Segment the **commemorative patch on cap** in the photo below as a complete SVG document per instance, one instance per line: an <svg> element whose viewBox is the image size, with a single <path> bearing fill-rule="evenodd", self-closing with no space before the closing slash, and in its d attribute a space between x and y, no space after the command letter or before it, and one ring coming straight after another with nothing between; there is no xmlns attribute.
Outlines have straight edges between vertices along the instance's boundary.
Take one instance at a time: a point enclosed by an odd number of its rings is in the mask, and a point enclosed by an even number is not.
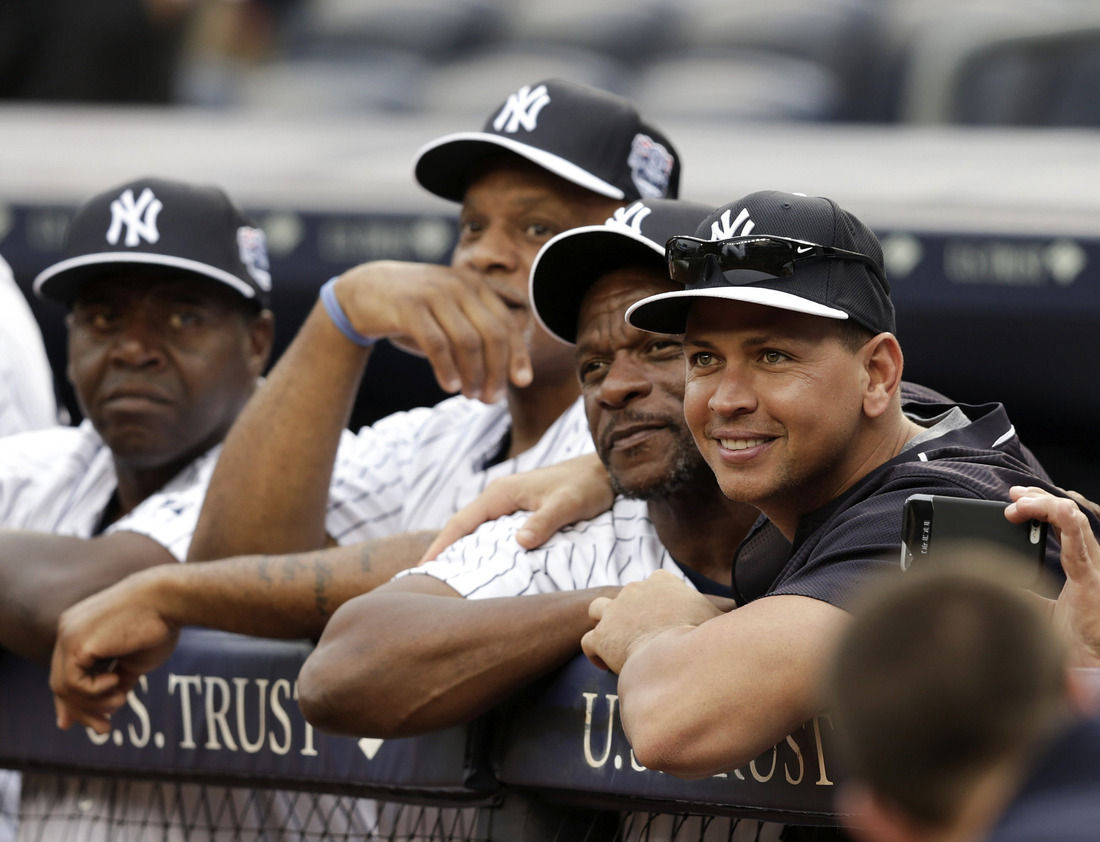
<svg viewBox="0 0 1100 842"><path fill-rule="evenodd" d="M261 229L250 226L241 226L237 232L237 236L240 259L246 270L260 288L267 292L271 291L271 275L265 234Z"/></svg>
<svg viewBox="0 0 1100 842"><path fill-rule="evenodd" d="M631 178L640 195L645 198L661 198L669 195L669 184L676 162L673 156L666 147L645 133L638 133L633 140L627 162L631 174Z"/></svg>

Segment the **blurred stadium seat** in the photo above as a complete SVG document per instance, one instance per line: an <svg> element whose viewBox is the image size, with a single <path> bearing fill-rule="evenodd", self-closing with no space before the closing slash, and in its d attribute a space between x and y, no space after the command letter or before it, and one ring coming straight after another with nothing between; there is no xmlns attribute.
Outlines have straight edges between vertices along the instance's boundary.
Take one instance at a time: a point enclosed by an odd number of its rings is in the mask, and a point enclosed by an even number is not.
<svg viewBox="0 0 1100 842"><path fill-rule="evenodd" d="M185 103L293 113L479 113L498 100L506 80L567 77L641 99L648 110L695 119L1071 126L1098 126L1100 70L1100 5L1093 0L851 0L588 0L408 0L399 4L375 0L279 0L278 33L269 55L251 63L185 64L180 98Z"/></svg>
<svg viewBox="0 0 1100 842"><path fill-rule="evenodd" d="M597 52L628 64L642 64L669 48L668 33L677 14L678 5L666 0L556 0L552 3L501 3L509 10L504 19L503 38L519 45L559 44Z"/></svg>
<svg viewBox="0 0 1100 842"><path fill-rule="evenodd" d="M990 40L961 57L955 73L947 80L947 88L942 98L944 109L939 121L962 124L1040 126L1100 126L1100 30L1099 26L1082 30L1075 26L1057 31L1030 34Z"/></svg>
<svg viewBox="0 0 1100 842"><path fill-rule="evenodd" d="M892 14L887 29L888 50L896 89L892 93L897 121L907 123L947 123L993 125L1096 125L1097 91L1100 80L1095 59L1100 40L1100 6L1073 0L1019 0L1009 3L972 0L952 4L931 0L925 4L891 5Z"/></svg>
<svg viewBox="0 0 1100 842"><path fill-rule="evenodd" d="M817 63L793 56L754 50L739 50L672 56L654 61L638 72L627 94L638 103L640 110L657 118L681 118L712 121L828 121L840 115L842 107L842 85L833 73Z"/></svg>
<svg viewBox="0 0 1100 842"><path fill-rule="evenodd" d="M819 66L822 75L834 77L841 97L848 90L856 91L874 43L871 37L884 4L881 0L819 0L810 4L802 0L742 0L732 3L721 0L686 0L678 5L669 21L675 33L671 38L686 52L708 50L765 52L781 57L793 57ZM829 119L857 112L860 98L854 95L839 102L827 113L806 111L802 119ZM770 85L775 88L798 83L798 78L780 74Z"/></svg>
<svg viewBox="0 0 1100 842"><path fill-rule="evenodd" d="M621 94L625 84L623 67L605 55L594 51L558 44L535 44L519 45L505 42L476 52L441 68L425 81L421 102L425 111L451 115L470 124L471 128L481 123L489 111L520 84L547 78L565 78Z"/></svg>
<svg viewBox="0 0 1100 842"><path fill-rule="evenodd" d="M496 37L502 13L496 4L487 0L403 0L399 4L382 0L309 0L300 4L285 26L286 51L291 56L302 55L340 57L365 49L381 47L407 50L438 61Z"/></svg>
<svg viewBox="0 0 1100 842"><path fill-rule="evenodd" d="M226 105L248 110L303 114L324 113L328 114L386 112L418 110L422 107L420 91L434 68L419 54L393 48L371 48L363 50L357 57L346 56L338 60L311 58L302 58L248 68L237 74L226 93Z"/></svg>

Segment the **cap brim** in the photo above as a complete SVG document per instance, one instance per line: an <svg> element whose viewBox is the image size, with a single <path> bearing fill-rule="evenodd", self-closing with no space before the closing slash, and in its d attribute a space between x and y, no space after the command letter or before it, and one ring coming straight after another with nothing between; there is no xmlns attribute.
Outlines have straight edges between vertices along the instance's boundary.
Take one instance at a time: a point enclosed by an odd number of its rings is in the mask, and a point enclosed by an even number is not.
<svg viewBox="0 0 1100 842"><path fill-rule="evenodd" d="M650 296L630 306L625 314L628 322L637 328L651 332L679 334L685 332L688 313L692 304L697 300L703 298L739 301L839 320L849 319L849 315L845 312L792 294L766 288L747 286L728 286L691 290L679 290Z"/></svg>
<svg viewBox="0 0 1100 842"><path fill-rule="evenodd" d="M530 299L536 320L551 335L568 344L576 343L577 325L581 303L587 291L600 276L616 268L650 262L663 267L664 246L626 229L612 230L602 224L571 229L554 237L542 247L533 262L530 279Z"/></svg>
<svg viewBox="0 0 1100 842"><path fill-rule="evenodd" d="M159 266L198 274L228 285L245 298L258 299L257 291L235 275L205 263L171 256L145 252L102 252L66 259L46 268L33 281L33 291L41 298L67 303L72 300L79 287L88 281L103 274L103 270L112 265L134 265Z"/></svg>
<svg viewBox="0 0 1100 842"><path fill-rule="evenodd" d="M568 160L557 155L513 139L484 132L465 132L447 135L425 145L418 151L414 171L415 179L429 191L443 198L462 202L473 167L492 153L503 149L520 156L570 182L604 196L619 200L625 199L624 191Z"/></svg>

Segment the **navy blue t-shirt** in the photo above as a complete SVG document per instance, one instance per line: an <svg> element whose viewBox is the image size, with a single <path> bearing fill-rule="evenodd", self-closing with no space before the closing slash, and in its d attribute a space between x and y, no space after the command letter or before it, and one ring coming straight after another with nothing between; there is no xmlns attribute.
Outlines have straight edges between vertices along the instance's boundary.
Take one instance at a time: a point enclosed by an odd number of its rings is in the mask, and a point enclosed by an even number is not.
<svg viewBox="0 0 1100 842"><path fill-rule="evenodd" d="M854 591L871 576L899 568L903 504L910 494L939 494L1009 502L1008 489L1014 485L1035 485L1061 495L1021 444L1001 404L969 405L911 402L904 405L906 415L926 425L958 406L969 422L908 449L868 474L839 498L800 519L792 545L765 519L758 520L735 555L733 578L735 596L740 604L765 595L788 594L814 597L846 609ZM1058 582L1064 581L1054 530L1049 530L1045 563Z"/></svg>

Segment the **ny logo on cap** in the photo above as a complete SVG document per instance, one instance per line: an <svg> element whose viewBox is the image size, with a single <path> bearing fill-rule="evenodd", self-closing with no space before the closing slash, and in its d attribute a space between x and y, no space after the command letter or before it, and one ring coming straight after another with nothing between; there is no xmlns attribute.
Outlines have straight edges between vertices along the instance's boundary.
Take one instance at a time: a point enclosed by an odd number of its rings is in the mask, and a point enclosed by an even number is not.
<svg viewBox="0 0 1100 842"><path fill-rule="evenodd" d="M533 90L525 85L509 96L503 108L493 122L493 129L507 133L515 133L522 127L526 132L534 131L537 125L537 119L541 109L551 101L545 85L540 85Z"/></svg>
<svg viewBox="0 0 1100 842"><path fill-rule="evenodd" d="M107 241L112 245L118 245L122 225L126 225L125 246L130 247L138 246L142 238L151 243L156 243L159 239L159 232L156 225L157 217L163 206L147 186L135 202L132 190L128 189L110 204L112 220L106 236Z"/></svg>
<svg viewBox="0 0 1100 842"><path fill-rule="evenodd" d="M640 201L627 206L616 209L611 217L606 220L605 226L624 229L642 237L641 223L653 211Z"/></svg>
<svg viewBox="0 0 1100 842"><path fill-rule="evenodd" d="M739 236L749 236L756 225L749 217L748 209L743 209L734 220L730 222L731 209L726 209L719 218L712 223L711 230L711 240L723 240Z"/></svg>

